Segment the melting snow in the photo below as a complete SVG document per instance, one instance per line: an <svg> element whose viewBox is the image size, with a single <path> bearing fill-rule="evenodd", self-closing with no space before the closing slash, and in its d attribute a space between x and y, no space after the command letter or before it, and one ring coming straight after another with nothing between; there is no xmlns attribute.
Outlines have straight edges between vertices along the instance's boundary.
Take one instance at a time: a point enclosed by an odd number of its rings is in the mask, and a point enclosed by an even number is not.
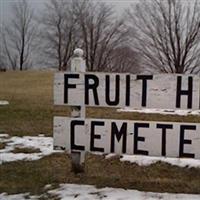
<svg viewBox="0 0 200 200"><path fill-rule="evenodd" d="M200 110L180 110L164 109L144 109L146 108L141 109L137 109L123 108L124 109L119 109L116 111L121 112L133 112L144 113L155 114L172 115L178 115L182 116L193 115L200 115Z"/></svg>
<svg viewBox="0 0 200 200"><path fill-rule="evenodd" d="M116 189L112 188L106 188L98 189L93 186L86 185L66 184L61 184L59 188L54 190L46 192L53 195L57 195L62 200L74 200L72 199L81 200L132 200L161 200L200 200L200 195L176 194L162 193L142 192L135 190ZM13 161L20 160L34 160L39 159L45 156L55 152L63 152L53 150L53 138L51 137L36 136L34 137L27 136L21 137L14 137L8 138L8 135L4 134L0 134L0 142L4 142L7 143L5 149L0 149L0 163ZM130 155L123 155L120 161L127 161L141 165L149 165L156 162L161 161L165 162L182 167L200 167L200 160L190 159L180 159L174 158L154 157L142 156ZM31 196L27 193L22 194L8 195L5 192L0 195L0 200L36 200L43 196ZM33 153L29 154L19 153L14 153L10 152L16 147L21 147L36 148L40 149L41 153ZM110 154L105 157L108 158L114 156L114 154ZM48 185L44 188L49 189L51 188Z"/></svg>
<svg viewBox="0 0 200 200"><path fill-rule="evenodd" d="M0 138L9 137L9 135L7 134L0 134Z"/></svg>
<svg viewBox="0 0 200 200"><path fill-rule="evenodd" d="M0 165L4 162L10 162L20 160L36 160L53 153L60 152L64 152L60 150L53 150L53 137L35 136L14 137L8 138L8 134L0 134L0 142L2 142L6 143L6 147L4 149L0 149ZM193 159L179 158L154 157L147 156L131 155L122 155L120 161L128 161L132 163L135 163L141 166L147 166L160 161L164 162L181 167L200 167L200 160ZM39 153L14 153L10 152L13 151L16 147L21 148L27 148L40 149ZM106 157L107 159L113 156L115 156L115 154L108 154Z"/></svg>
<svg viewBox="0 0 200 200"><path fill-rule="evenodd" d="M53 150L53 139L52 137L34 136L30 137L32 136L17 137L5 138L5 137L9 136L5 134L0 134L0 142L6 143L6 147L4 149L0 149L0 164L2 164L4 162L9 162L19 160L36 160L48 155L58 152L63 152L59 150ZM24 153L14 153L10 152L13 151L16 147L23 148L27 148L40 149L40 152L38 153L28 153L30 154Z"/></svg>
<svg viewBox="0 0 200 200"><path fill-rule="evenodd" d="M98 189L93 186L86 185L66 184L62 184L59 189L54 190L49 192L49 193L56 194L62 199L60 200L74 200L72 199L81 200L101 200L99 199L106 200L161 200L159 199L166 200L195 200L200 199L200 195L175 194L163 193L142 192L135 190L116 189L112 188L106 188Z"/></svg>
<svg viewBox="0 0 200 200"><path fill-rule="evenodd" d="M160 161L173 165L180 167L189 167L189 168L193 167L200 168L200 160L187 158L176 158L158 157L149 156L131 155L122 155L120 159L120 161L127 161L129 162L138 164L140 166L148 166L155 163ZM117 155L115 154L108 154L107 156L106 154L106 159L112 158L113 157Z"/></svg>
<svg viewBox="0 0 200 200"><path fill-rule="evenodd" d="M142 192L135 190L128 190L117 188L104 188L98 189L93 186L86 185L68 184L61 184L59 188L54 190L48 191L49 194L56 195L62 200L116 200L198 200L200 199L200 195L184 194L180 194L160 193L146 192ZM2 193L4 194L0 194L0 200L23 200L27 199L34 200L38 199L42 196L28 196L28 194L6 195L8 194Z"/></svg>
<svg viewBox="0 0 200 200"><path fill-rule="evenodd" d="M123 155L121 159L119 160L124 161L128 161L132 163L135 163L141 166L147 166L155 163L160 161L173 165L181 167L200 167L200 160L195 159L183 158L175 158L157 157L144 156L134 155Z"/></svg>
<svg viewBox="0 0 200 200"><path fill-rule="evenodd" d="M0 100L0 106L3 105L9 105L9 102L8 101Z"/></svg>

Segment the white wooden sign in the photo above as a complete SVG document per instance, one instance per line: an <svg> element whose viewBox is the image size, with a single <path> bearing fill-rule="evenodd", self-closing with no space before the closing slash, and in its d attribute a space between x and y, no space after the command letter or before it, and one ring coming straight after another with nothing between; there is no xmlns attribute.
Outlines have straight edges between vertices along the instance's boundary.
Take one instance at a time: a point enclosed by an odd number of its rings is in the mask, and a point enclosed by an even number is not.
<svg viewBox="0 0 200 200"><path fill-rule="evenodd" d="M161 74L155 75L140 75L108 73L68 73L56 73L54 81L54 105L68 105L73 106L80 105L110 107L128 107L137 109L146 108L177 109L187 109L198 110L200 107L200 79L198 76L188 75Z"/></svg>
<svg viewBox="0 0 200 200"><path fill-rule="evenodd" d="M200 123L185 123L163 122L141 121L120 120L102 119L86 119L78 118L76 119L64 117L54 117L54 146L61 146L70 152L72 151L85 152L83 151L106 153L129 154L134 154L156 156L181 157L197 158L200 159Z"/></svg>
<svg viewBox="0 0 200 200"><path fill-rule="evenodd" d="M71 153L80 152L98 152L102 153L133 154L156 156L200 158L200 123L155 122L147 121L114 120L112 119L85 119L83 114L83 118L54 117L54 146L63 147ZM192 75L163 74L153 75L140 75L109 73L101 73L68 72L64 73L56 73L54 81L54 105L80 106L82 109L86 106L119 107L128 107L136 109L147 108L176 109L185 109L198 110L200 107L200 77Z"/></svg>

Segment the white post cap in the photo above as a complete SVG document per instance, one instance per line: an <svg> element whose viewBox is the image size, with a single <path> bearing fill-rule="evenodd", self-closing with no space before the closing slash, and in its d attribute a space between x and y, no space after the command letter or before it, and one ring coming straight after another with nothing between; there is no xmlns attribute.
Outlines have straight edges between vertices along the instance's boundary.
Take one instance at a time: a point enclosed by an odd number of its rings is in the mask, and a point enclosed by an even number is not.
<svg viewBox="0 0 200 200"><path fill-rule="evenodd" d="M74 56L72 57L71 64L71 71L74 72L85 72L86 70L86 66L84 58L83 60L83 55L84 53L82 49L78 48L76 48L73 53L74 53Z"/></svg>
<svg viewBox="0 0 200 200"><path fill-rule="evenodd" d="M84 57L83 56L84 53L82 49L78 48L76 48L73 53L74 53L74 56L80 57Z"/></svg>

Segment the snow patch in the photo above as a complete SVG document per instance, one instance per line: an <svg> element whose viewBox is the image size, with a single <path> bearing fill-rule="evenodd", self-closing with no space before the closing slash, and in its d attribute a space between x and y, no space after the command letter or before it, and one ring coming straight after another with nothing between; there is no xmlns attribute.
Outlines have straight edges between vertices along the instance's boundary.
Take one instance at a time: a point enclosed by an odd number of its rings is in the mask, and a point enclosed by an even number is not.
<svg viewBox="0 0 200 200"><path fill-rule="evenodd" d="M173 165L181 167L200 167L200 160L185 158L175 158L157 157L144 156L132 155L123 155L123 157L119 160L124 161L128 161L132 163L136 163L141 166L147 166L160 161Z"/></svg>
<svg viewBox="0 0 200 200"><path fill-rule="evenodd" d="M20 160L37 160L45 156L52 154L53 153L62 152L64 151L58 150L53 150L53 138L51 137L32 136L26 136L22 137L16 137L6 138L0 137L0 142L2 142L6 143L6 147L5 148L0 150L0 164L2 164L4 162L8 162ZM40 149L40 152L38 153L32 153L28 154L26 153L14 153L10 152L13 151L16 147L21 148L27 148Z"/></svg>
<svg viewBox="0 0 200 200"><path fill-rule="evenodd" d="M8 101L0 100L0 106L3 105L9 105L9 102Z"/></svg>
<svg viewBox="0 0 200 200"><path fill-rule="evenodd" d="M121 112L134 112L143 113L154 114L171 115L180 115L180 116L195 115L200 116L200 110L181 110L165 109L144 109L146 108L138 109L131 109L127 107L126 107L122 109L119 109L116 111Z"/></svg>
<svg viewBox="0 0 200 200"><path fill-rule="evenodd" d="M9 137L9 135L7 134L1 134L0 132L0 138Z"/></svg>
<svg viewBox="0 0 200 200"><path fill-rule="evenodd" d="M26 199L33 200L38 200L38 197L34 196L31 197L31 195L30 197L28 193L21 194L9 195L5 194L7 193L3 193L1 194L0 195L0 200L28 200Z"/></svg>
<svg viewBox="0 0 200 200"><path fill-rule="evenodd" d="M176 166L181 167L186 167L190 168L193 167L200 168L200 160L195 159L183 158L176 158L158 157L149 156L133 155L122 155L120 159L120 161L124 162L125 161L138 164L140 166L148 166L155 163L160 162L160 161L163 162ZM107 156L106 154L106 159L113 158L111 157L116 156L116 154L108 154Z"/></svg>
<svg viewBox="0 0 200 200"><path fill-rule="evenodd" d="M52 153L63 152L62 150L53 150L53 137L33 136L16 137L6 138L10 135L4 134L0 134L0 142L6 143L6 147L4 149L0 149L0 165L4 162L10 162L20 160L37 160L45 156L52 154ZM161 161L173 165L181 167L200 167L200 160L185 158L177 158L155 157L145 156L135 155L122 155L120 159L120 161L127 161L129 162L138 164L140 166L147 166L155 163ZM41 151L38 153L29 153L31 154L23 153L14 153L12 152L16 147L21 148L29 148L38 149ZM116 156L116 154L110 154L106 155L106 159L108 159L114 156Z"/></svg>
<svg viewBox="0 0 200 200"><path fill-rule="evenodd" d="M60 188L47 192L49 193L58 195L61 199L62 200L86 200L84 199L91 200L100 200L98 199L105 200L156 200L170 200L198 200L200 199L200 195L177 194L162 193L142 192L135 190L128 190L117 188L104 188L98 189L93 186L86 185L66 184L62 184L61 183Z"/></svg>
<svg viewBox="0 0 200 200"><path fill-rule="evenodd" d="M60 184L60 187L56 189L48 191L47 193L51 195L55 195L57 196L62 200L96 200L150 200L198 200L200 199L200 195L186 194L161 193L145 192L140 191L136 190L129 190L118 188L110 188L106 187L106 188L97 189L96 187L88 185L68 184ZM7 193L4 193L0 194L0 200L34 200L39 199L44 195L38 196L29 196L29 193L10 195L5 194Z"/></svg>

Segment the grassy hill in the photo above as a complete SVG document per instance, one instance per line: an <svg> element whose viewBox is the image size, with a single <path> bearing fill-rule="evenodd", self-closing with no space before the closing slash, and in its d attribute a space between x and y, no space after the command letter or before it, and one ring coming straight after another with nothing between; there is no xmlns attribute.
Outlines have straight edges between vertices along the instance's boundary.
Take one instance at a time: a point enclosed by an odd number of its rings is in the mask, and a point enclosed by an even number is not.
<svg viewBox="0 0 200 200"><path fill-rule="evenodd" d="M9 71L5 73L0 73L0 100L7 100L10 104L7 106L0 107L0 131L3 132L3 131L11 135L37 135L41 133L48 136L52 135L52 121L54 115L60 115L69 116L70 109L67 107L58 107L53 106L53 71L28 71L18 72ZM196 122L200 122L200 117L194 116L185 117L177 116L169 116L154 114L124 113L120 113L116 112L116 109L89 108L87 111L87 117L97 117L120 119L127 119L148 120L155 121L159 119L161 121Z"/></svg>
<svg viewBox="0 0 200 200"><path fill-rule="evenodd" d="M64 154L55 154L36 161L22 161L0 164L0 192L6 192L10 193L23 192L42 193L46 184L51 184L55 186L60 183L67 182L72 183L78 183L95 184L100 187L105 186L132 188L148 191L167 192L200 193L200 169L190 168L179 168L162 162L146 167L140 167L137 165L119 161L119 157L115 157L111 159L105 160L104 156L88 155L85 164L85 172L81 174L74 174L71 170L71 161L69 157ZM30 71L18 72L9 71L4 73L0 73L0 100L7 100L10 104L6 106L0 106L0 133L6 133L12 136L17 135L19 136L44 134L46 136L52 136L52 132L53 116L69 116L69 107L57 107L53 106L53 72L49 71ZM200 117L194 116L183 117L179 116L167 116L155 114L119 113L114 109L87 108L87 117L95 117L121 119L126 119L170 121L200 122ZM2 149L4 144L0 144Z"/></svg>

